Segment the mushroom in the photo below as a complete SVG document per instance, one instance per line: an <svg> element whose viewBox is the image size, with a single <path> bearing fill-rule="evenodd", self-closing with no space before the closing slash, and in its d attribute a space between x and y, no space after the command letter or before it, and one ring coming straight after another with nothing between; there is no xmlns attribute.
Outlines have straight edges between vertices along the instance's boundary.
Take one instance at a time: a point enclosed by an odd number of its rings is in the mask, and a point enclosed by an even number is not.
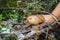
<svg viewBox="0 0 60 40"><path fill-rule="evenodd" d="M43 23L44 21L44 17L41 15L32 15L26 18L28 19L24 22L28 28L30 25L38 25L39 23Z"/></svg>
<svg viewBox="0 0 60 40"><path fill-rule="evenodd" d="M42 16L40 15L32 15L28 17L27 16L27 21L29 24L33 24L36 25L43 22L44 20Z"/></svg>

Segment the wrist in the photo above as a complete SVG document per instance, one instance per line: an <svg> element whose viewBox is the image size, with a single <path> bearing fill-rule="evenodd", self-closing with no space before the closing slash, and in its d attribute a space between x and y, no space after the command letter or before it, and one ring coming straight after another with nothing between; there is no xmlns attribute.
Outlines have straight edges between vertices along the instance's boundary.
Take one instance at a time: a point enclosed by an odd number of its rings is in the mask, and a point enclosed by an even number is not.
<svg viewBox="0 0 60 40"><path fill-rule="evenodd" d="M60 2L59 2L55 9L52 11L52 14L58 18L59 20L60 16Z"/></svg>

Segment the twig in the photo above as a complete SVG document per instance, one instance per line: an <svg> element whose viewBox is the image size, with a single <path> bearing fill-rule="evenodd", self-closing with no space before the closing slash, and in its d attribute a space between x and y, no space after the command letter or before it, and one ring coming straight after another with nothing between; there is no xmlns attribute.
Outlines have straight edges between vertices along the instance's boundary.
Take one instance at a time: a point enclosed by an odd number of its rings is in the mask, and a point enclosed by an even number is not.
<svg viewBox="0 0 60 40"><path fill-rule="evenodd" d="M19 8L14 7L10 8L0 8L0 10L24 10L24 8ZM31 12L38 12L45 13L49 13L49 12L38 10L34 11L36 10L28 10Z"/></svg>
<svg viewBox="0 0 60 40"><path fill-rule="evenodd" d="M0 8L0 10L22 10L22 8L18 8L14 7L16 8Z"/></svg>
<svg viewBox="0 0 60 40"><path fill-rule="evenodd" d="M49 12L38 10L34 11L36 10L28 10L31 12L36 12L43 13L47 13L48 15Z"/></svg>

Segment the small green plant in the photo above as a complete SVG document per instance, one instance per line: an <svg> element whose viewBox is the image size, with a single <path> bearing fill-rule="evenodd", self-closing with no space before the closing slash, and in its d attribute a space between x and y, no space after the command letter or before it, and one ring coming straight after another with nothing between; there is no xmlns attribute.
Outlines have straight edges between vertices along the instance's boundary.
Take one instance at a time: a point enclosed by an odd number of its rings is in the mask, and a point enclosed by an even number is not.
<svg viewBox="0 0 60 40"><path fill-rule="evenodd" d="M0 14L0 23L4 18L2 14Z"/></svg>
<svg viewBox="0 0 60 40"><path fill-rule="evenodd" d="M17 20L18 16L18 12L15 10L13 10L8 13L8 17L13 20Z"/></svg>

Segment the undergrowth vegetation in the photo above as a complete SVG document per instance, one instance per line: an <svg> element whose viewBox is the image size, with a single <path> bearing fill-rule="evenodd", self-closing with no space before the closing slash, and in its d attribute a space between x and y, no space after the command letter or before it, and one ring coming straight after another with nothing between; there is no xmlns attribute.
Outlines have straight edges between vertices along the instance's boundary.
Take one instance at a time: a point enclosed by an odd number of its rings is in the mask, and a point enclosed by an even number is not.
<svg viewBox="0 0 60 40"><path fill-rule="evenodd" d="M6 21L10 19L10 20L13 20L13 21L16 20L16 21L21 22L24 19L24 17L26 17L34 14L46 14L48 12L48 13L51 13L52 11L56 6L58 4L59 0L19 0L17 1L17 0L0 0L0 33L4 31L11 32L12 31L12 26L11 25L8 25L9 27L6 27L5 26L1 24L2 21ZM7 39L6 40L16 40L16 36L13 35L12 36L14 36L14 37L10 37L10 39L6 37L10 35L5 35L5 36ZM11 9L11 10L8 10ZM6 9L5 8L6 8ZM8 31L7 30L8 30ZM13 38L13 39L12 39ZM15 39L14 39L15 38Z"/></svg>

